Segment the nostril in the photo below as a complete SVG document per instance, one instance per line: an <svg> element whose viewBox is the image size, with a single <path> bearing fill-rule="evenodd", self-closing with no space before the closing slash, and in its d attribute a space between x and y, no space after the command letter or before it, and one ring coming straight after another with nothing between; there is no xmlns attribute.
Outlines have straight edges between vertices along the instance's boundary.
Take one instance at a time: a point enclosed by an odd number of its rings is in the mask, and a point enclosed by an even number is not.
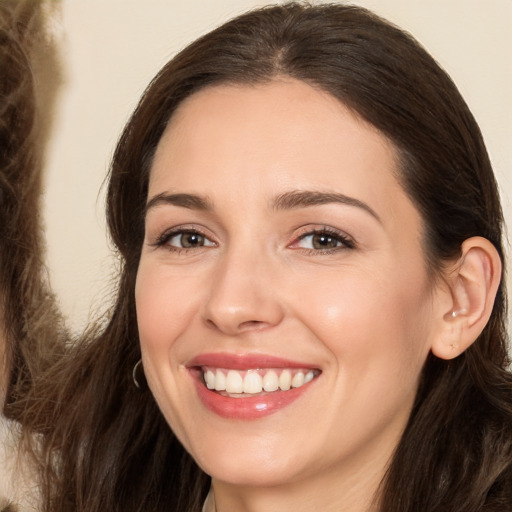
<svg viewBox="0 0 512 512"><path fill-rule="evenodd" d="M210 319L206 319L206 325L211 328L217 328L217 327L214 321Z"/></svg>
<svg viewBox="0 0 512 512"><path fill-rule="evenodd" d="M254 320L244 321L239 323L233 322L231 328L221 322L219 324L213 319L206 319L206 325L211 328L218 329L224 331L232 330L233 332L240 333L252 330L259 330L264 328L270 324L263 321L258 320Z"/></svg>
<svg viewBox="0 0 512 512"><path fill-rule="evenodd" d="M222 289L216 288L214 294L206 300L202 315L203 321L207 327L212 328L231 335L252 331L258 331L279 324L283 317L283 311L280 302L272 295L265 295L260 289L249 293L245 288L240 288L237 293L226 289L227 285Z"/></svg>
<svg viewBox="0 0 512 512"><path fill-rule="evenodd" d="M256 320L251 320L253 321L245 321L238 325L240 330L249 329L260 328L266 326L265 322Z"/></svg>

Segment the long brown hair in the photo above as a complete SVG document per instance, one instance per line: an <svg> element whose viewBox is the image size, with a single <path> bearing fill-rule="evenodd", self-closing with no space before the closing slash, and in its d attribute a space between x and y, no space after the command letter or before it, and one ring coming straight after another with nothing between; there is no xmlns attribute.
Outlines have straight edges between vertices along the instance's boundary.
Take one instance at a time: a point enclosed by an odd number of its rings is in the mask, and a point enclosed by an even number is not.
<svg viewBox="0 0 512 512"><path fill-rule="evenodd" d="M446 259L458 255L463 240L476 235L490 239L503 259L501 236L502 216L496 184L479 128L452 81L412 37L362 8L338 4L313 6L293 3L256 10L236 18L194 42L169 62L150 84L122 134L113 158L108 189L107 215L111 236L118 250L121 274L117 300L110 320L101 334L91 334L39 387L47 404L49 395L56 405L48 418L35 407L32 412L45 433L43 460L58 459L53 471L44 473L45 511L199 511L209 480L184 450L163 419L148 389L140 393L132 384L131 371L140 356L134 301L134 284L144 233L143 219L150 168L156 146L179 103L201 88L220 83L255 84L267 82L278 76L294 77L330 93L381 131L394 143L400 162L398 178L420 212L427 230L424 239L425 257L433 274L439 271ZM512 378L506 370L505 293L502 283L490 321L476 343L460 357L447 363L432 356L426 361L412 416L380 488L380 512L509 511L512 507Z"/></svg>
<svg viewBox="0 0 512 512"><path fill-rule="evenodd" d="M47 34L46 25L52 9L44 11L39 0L2 0L0 5L0 294L2 333L6 346L7 388L3 413L18 420L23 408L21 403L37 376L46 369L63 349L65 334L53 294L50 290L44 262L44 246L40 215L44 146L48 134L50 115L58 85L59 67L55 50Z"/></svg>

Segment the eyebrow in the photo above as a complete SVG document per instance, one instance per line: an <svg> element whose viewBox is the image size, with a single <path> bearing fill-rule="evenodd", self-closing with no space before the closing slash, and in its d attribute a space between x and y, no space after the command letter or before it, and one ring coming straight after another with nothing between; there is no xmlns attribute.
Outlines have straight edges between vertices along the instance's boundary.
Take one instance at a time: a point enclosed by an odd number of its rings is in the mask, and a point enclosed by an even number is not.
<svg viewBox="0 0 512 512"><path fill-rule="evenodd" d="M213 205L209 198L193 194L183 193L174 194L164 193L166 192L155 195L151 198L146 205L146 213L151 209L161 205L172 205L185 208L205 211L209 211L213 210Z"/></svg>
<svg viewBox="0 0 512 512"><path fill-rule="evenodd" d="M335 203L356 207L364 210L381 223L381 220L377 213L369 205L358 199L338 193L313 191L291 191L280 195L275 198L272 203L272 207L277 210L286 210Z"/></svg>
<svg viewBox="0 0 512 512"><path fill-rule="evenodd" d="M338 193L314 191L291 191L282 194L275 197L271 203L271 207L276 210L289 210L320 205L336 203L359 208L367 212L381 223L381 220L377 213L367 204L355 198ZM214 209L213 204L208 197L187 193L181 193L171 194L164 192L154 196L148 201L145 211L147 213L151 209L161 205L172 205L189 209L193 209L203 211L211 211Z"/></svg>

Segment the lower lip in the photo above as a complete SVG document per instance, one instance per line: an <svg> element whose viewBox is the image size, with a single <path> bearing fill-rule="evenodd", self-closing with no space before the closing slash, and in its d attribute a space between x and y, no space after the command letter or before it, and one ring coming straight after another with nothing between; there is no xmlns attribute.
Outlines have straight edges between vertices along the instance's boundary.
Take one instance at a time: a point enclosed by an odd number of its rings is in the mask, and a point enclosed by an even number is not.
<svg viewBox="0 0 512 512"><path fill-rule="evenodd" d="M274 413L286 407L303 395L309 388L313 381L287 391L277 391L262 395L234 398L222 395L207 388L202 381L200 375L194 375L194 380L199 397L204 405L212 412L224 418L233 419L252 420L265 417Z"/></svg>

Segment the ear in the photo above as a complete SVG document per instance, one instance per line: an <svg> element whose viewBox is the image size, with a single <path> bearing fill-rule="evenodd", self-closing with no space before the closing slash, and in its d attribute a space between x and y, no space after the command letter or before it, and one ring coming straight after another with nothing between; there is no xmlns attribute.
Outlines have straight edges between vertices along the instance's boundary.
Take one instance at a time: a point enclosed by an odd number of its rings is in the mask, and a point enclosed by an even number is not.
<svg viewBox="0 0 512 512"><path fill-rule="evenodd" d="M473 237L466 240L462 245L462 253L460 258L450 267L445 275L445 282L448 286L449 301L442 301L442 308L439 312L440 327L432 343L431 352L438 357L446 360L455 358L462 353L478 338L488 321L490 317L501 278L502 268L501 260L496 249L487 239L480 237Z"/></svg>

